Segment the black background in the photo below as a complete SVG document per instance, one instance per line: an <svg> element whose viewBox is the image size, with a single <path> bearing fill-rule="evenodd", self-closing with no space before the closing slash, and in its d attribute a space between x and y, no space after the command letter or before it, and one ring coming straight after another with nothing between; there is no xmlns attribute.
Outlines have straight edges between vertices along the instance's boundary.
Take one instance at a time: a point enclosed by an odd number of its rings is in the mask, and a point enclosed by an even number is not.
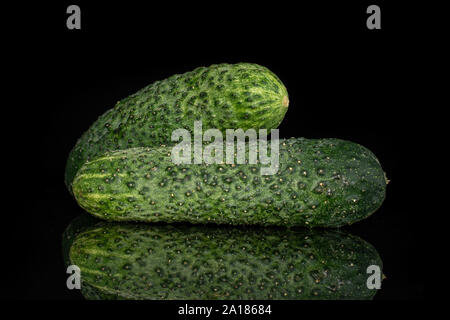
<svg viewBox="0 0 450 320"><path fill-rule="evenodd" d="M97 117L123 98L152 82L202 66L218 63L252 62L264 65L278 75L288 89L290 101L289 110L279 129L281 137L340 138L355 141L367 147L377 155L390 181L383 207L368 219L345 229L371 243L381 255L387 277L375 300L419 299L423 297L423 280L415 275L419 267L413 259L419 243L413 232L415 210L404 205L408 194L403 168L405 141L408 136L409 106L405 101L413 57L408 53L409 39L414 31L401 22L405 8L380 1L353 3L338 1L291 4L287 2L227 2L139 4L128 1L118 4L81 1L63 1L58 4L41 4L24 14L11 25L8 39L15 50L7 62L17 70L9 81L18 86L10 94L14 100L15 118L4 118L4 124L17 123L14 136L25 142L25 146L13 142L13 148L25 156L12 159L23 179L7 179L20 194L15 201L13 220L4 232L8 237L11 249L7 289L2 291L5 298L20 299L81 299L81 294L66 288L66 276L61 255L61 234L70 221L82 212L65 188L63 180L66 158L77 139ZM366 29L366 9L369 4L379 4L382 12L382 30ZM81 8L81 30L67 30L66 25L66 7L77 3ZM20 30L20 36L12 35Z"/></svg>

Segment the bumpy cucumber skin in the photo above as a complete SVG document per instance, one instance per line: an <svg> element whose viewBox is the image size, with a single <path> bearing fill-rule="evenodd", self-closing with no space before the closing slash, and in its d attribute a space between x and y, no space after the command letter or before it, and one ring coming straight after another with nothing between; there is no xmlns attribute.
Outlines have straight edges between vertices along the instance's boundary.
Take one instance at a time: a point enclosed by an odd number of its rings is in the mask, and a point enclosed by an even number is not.
<svg viewBox="0 0 450 320"><path fill-rule="evenodd" d="M115 221L176 222L258 225L272 225L322 227L339 227L366 218L380 207L385 197L386 183L384 172L375 156L367 149L356 143L335 139L310 140L301 138L292 138L280 141L279 171L274 175L263 176L260 172L261 164L246 164L234 165L228 164L174 165L171 159L171 148L167 147L154 149L136 148L109 153L84 165L75 178L73 188L75 197L81 207L99 218Z"/></svg>
<svg viewBox="0 0 450 320"><path fill-rule="evenodd" d="M171 143L171 134L175 129L184 128L193 131L194 121L202 120L204 130L211 128L222 130L229 128L256 129L262 128L269 129L277 128L286 113L289 101L286 88L275 74L263 66L247 63L219 64L208 67L201 67L187 73L174 75L164 80L155 82L132 95L118 102L114 108L107 111L82 135L69 155L66 166L65 182L70 192L74 176L85 161L91 160L107 151L120 150L135 147L153 147Z"/></svg>
<svg viewBox="0 0 450 320"><path fill-rule="evenodd" d="M367 266L376 264L382 269L382 262L377 252L371 245L359 238L340 231L272 228L257 228L168 225L117 224L103 222L78 235L71 246L69 254L71 263L81 267L82 293L88 299L274 299L372 299L376 292L367 288Z"/></svg>
<svg viewBox="0 0 450 320"><path fill-rule="evenodd" d="M62 251L64 263L66 267L70 265L69 250L74 240L78 234L86 230L90 227L98 223L100 220L89 214L84 213L74 218L70 223L64 231L62 237Z"/></svg>

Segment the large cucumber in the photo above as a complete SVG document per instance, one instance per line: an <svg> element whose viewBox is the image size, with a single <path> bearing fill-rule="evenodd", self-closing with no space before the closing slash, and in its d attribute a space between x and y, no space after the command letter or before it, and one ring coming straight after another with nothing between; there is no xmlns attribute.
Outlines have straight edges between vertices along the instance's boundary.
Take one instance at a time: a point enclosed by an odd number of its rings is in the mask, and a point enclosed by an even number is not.
<svg viewBox="0 0 450 320"><path fill-rule="evenodd" d="M77 235L83 231L85 231L90 227L96 224L101 220L97 219L93 216L86 213L82 213L82 214L73 219L64 231L62 237L62 251L64 262L66 267L70 265L69 250L73 242Z"/></svg>
<svg viewBox="0 0 450 320"><path fill-rule="evenodd" d="M371 299L377 291L367 287L367 268L372 265L382 268L382 261L374 248L360 238L338 231L273 228L256 228L170 225L122 224L102 222L79 233L72 243L69 253L71 264L77 265L81 271L81 286L83 295L89 299Z"/></svg>
<svg viewBox="0 0 450 320"><path fill-rule="evenodd" d="M118 150L135 147L152 147L171 143L171 134L175 129L184 128L192 131L195 120L202 120L203 129L214 128L221 130L229 128L256 129L262 128L271 129L278 126L286 113L289 101L286 89L278 77L266 68L255 64L240 63L236 64L221 64L198 68L190 72L174 75L164 80L155 82L132 95L118 102L115 107L102 115L80 138L68 157L65 175L65 182L70 191L74 176L84 162L91 160L107 151Z"/></svg>
<svg viewBox="0 0 450 320"><path fill-rule="evenodd" d="M178 222L185 221L193 223L242 224L336 227L353 223L367 217L379 208L385 197L386 182L384 173L377 159L369 150L358 144L336 139L309 140L301 138L279 140L279 169L275 175L261 175L262 164L194 164L176 165L171 161L171 147L151 148L135 148L112 152L85 164L79 171L73 183L74 195L81 207L99 218L115 221Z"/></svg>

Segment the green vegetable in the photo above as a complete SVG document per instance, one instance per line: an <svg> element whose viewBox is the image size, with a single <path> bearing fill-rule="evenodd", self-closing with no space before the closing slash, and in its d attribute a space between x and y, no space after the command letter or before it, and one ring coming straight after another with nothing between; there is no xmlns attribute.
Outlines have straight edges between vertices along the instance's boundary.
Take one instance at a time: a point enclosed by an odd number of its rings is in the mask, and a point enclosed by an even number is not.
<svg viewBox="0 0 450 320"><path fill-rule="evenodd" d="M62 237L62 249L64 262L67 268L70 264L69 253L69 249L71 246L73 241L77 235L83 231L99 222L100 220L86 213L83 213L70 222L69 226L65 230Z"/></svg>
<svg viewBox="0 0 450 320"><path fill-rule="evenodd" d="M79 234L88 230L92 227L99 223L102 220L99 220L90 215L83 213L72 220L63 233L62 240L62 252L64 263L66 267L72 265L69 255L70 249L74 241ZM95 288L90 286L88 283L84 282L81 291L83 295L88 299L110 299L114 297L103 294Z"/></svg>
<svg viewBox="0 0 450 320"><path fill-rule="evenodd" d="M192 132L195 120L202 120L204 130L211 128L222 130L229 128L256 129L263 128L272 129L278 126L286 113L289 101L286 89L276 75L266 68L255 64L240 63L236 64L221 64L198 68L190 72L174 75L164 80L155 82L117 103L115 107L102 115L80 138L68 157L65 175L65 182L70 192L73 179L78 170L87 160L91 160L107 151L118 150L136 147L153 147L171 143L171 134L175 129L184 128Z"/></svg>
<svg viewBox="0 0 450 320"><path fill-rule="evenodd" d="M136 148L112 152L85 164L79 171L73 183L74 195L80 206L97 217L113 221L180 222L229 224L305 226L314 227L337 227L364 219L379 208L385 197L386 182L384 173L376 157L367 149L355 143L336 139L308 140L300 137L280 141L279 171L274 175L260 175L261 164L223 164L175 165L171 159L171 148Z"/></svg>
<svg viewBox="0 0 450 320"><path fill-rule="evenodd" d="M101 222L79 234L72 243L69 254L71 263L77 265L81 271L81 286L83 295L89 299L372 299L376 292L367 288L367 267L371 265L382 267L382 261L374 248L360 238L338 231L272 228L194 226L184 225L166 225L120 224Z"/></svg>

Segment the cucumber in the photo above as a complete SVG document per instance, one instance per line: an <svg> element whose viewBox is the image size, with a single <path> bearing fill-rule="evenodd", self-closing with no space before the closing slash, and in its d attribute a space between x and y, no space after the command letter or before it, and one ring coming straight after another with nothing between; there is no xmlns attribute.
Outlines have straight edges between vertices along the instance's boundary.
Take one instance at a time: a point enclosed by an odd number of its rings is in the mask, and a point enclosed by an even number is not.
<svg viewBox="0 0 450 320"><path fill-rule="evenodd" d="M70 262L81 269L81 286L83 295L88 299L259 299L372 299L376 292L367 288L367 266L376 265L382 269L382 261L374 248L362 239L340 231L274 228L174 225L121 224L101 222L77 234L69 250Z"/></svg>
<svg viewBox="0 0 450 320"><path fill-rule="evenodd" d="M134 148L112 152L84 164L77 174L73 184L74 195L79 205L94 216L112 221L179 222L228 224L301 226L314 227L337 227L352 223L368 217L380 207L385 197L386 182L384 173L376 157L367 148L355 143L337 139L315 139L293 138L279 141L279 169L275 175L261 175L260 168L267 166L260 164L173 164L170 147L152 148Z"/></svg>
<svg viewBox="0 0 450 320"><path fill-rule="evenodd" d="M64 263L66 267L70 265L69 250L76 236L83 231L92 226L96 224L101 220L97 219L93 216L86 213L84 213L74 218L70 223L64 231L62 237L62 250Z"/></svg>
<svg viewBox="0 0 450 320"><path fill-rule="evenodd" d="M66 166L65 182L70 192L74 176L84 163L108 151L125 149L135 147L153 147L171 143L171 134L175 129L182 128L192 131L195 120L201 120L204 130L211 128L222 130L229 128L256 129L262 128L269 129L277 128L286 113L289 101L287 91L277 76L263 66L247 63L219 64L208 67L201 67L187 73L174 75L164 80L155 82L117 103L114 108L107 111L82 135L69 155Z"/></svg>

